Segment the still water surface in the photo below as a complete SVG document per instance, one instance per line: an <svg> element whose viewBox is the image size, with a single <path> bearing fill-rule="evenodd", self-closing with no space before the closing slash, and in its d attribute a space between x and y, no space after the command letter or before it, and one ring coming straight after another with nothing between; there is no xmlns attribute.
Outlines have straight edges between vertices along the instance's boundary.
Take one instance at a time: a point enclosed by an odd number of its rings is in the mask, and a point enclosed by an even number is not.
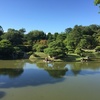
<svg viewBox="0 0 100 100"><path fill-rule="evenodd" d="M0 100L100 100L100 62L89 62L85 63L75 62L71 63L65 62L61 62L49 63L49 64L38 61L34 63L32 61L26 60L1 60L0 63Z"/></svg>

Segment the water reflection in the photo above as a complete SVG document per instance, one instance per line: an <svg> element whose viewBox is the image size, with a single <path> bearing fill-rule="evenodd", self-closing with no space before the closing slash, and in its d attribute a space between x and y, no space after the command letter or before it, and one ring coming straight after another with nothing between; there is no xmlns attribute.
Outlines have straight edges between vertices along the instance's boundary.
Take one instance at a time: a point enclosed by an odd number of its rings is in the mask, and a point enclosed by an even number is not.
<svg viewBox="0 0 100 100"><path fill-rule="evenodd" d="M4 97L6 94L5 92L1 91L0 92L0 99Z"/></svg>
<svg viewBox="0 0 100 100"><path fill-rule="evenodd" d="M0 60L0 68L23 68L26 62L25 60ZM29 63L30 63L30 62L29 61Z"/></svg>
<svg viewBox="0 0 100 100"><path fill-rule="evenodd" d="M83 63L77 62L79 63L73 62L75 63L67 64L70 66L70 70L68 74L67 72L66 75L75 75L73 76L82 75L89 75L100 74L100 62L96 63L98 62L91 62ZM66 64L66 66L67 66L67 65Z"/></svg>
<svg viewBox="0 0 100 100"><path fill-rule="evenodd" d="M20 77L14 78L12 79L4 76L0 76L0 81L1 79L0 84L0 88L10 88L14 87L15 88L20 87L33 86L37 86L47 84L52 84L64 81L64 78L56 79L52 77L50 77L48 73L46 71L34 69L26 69L28 70L24 70L24 72Z"/></svg>
<svg viewBox="0 0 100 100"><path fill-rule="evenodd" d="M54 77L55 78L60 78L66 75L67 77L67 75L70 76L84 75L91 74L91 75L94 74L100 74L100 62L83 62L85 63L77 62L73 62L69 63L65 62L57 62L49 64L47 63L37 63L37 67L40 68L42 68L48 72L50 76Z"/></svg>
<svg viewBox="0 0 100 100"><path fill-rule="evenodd" d="M6 75L10 77L10 78L14 78L20 76L23 72L24 70L20 68L15 68L17 69L13 68L4 68L0 69L0 75Z"/></svg>
<svg viewBox="0 0 100 100"><path fill-rule="evenodd" d="M54 77L55 78L60 78L64 76L68 70L68 68L65 68L66 64L67 63L62 62L58 62L56 63L57 62L49 64L47 63L37 63L37 66L40 68L42 68L48 72L50 76Z"/></svg>
<svg viewBox="0 0 100 100"><path fill-rule="evenodd" d="M66 78L67 77L70 76L77 77L77 75L89 75L100 74L100 63L95 62L83 63L78 63L72 62L74 63L61 62L47 63L39 62L39 61L35 63L31 62L28 60L15 60L13 61L0 61L0 88L5 88L20 87L33 86L37 86L47 84L53 84L55 83L64 81ZM65 75L66 77L64 77Z"/></svg>
<svg viewBox="0 0 100 100"><path fill-rule="evenodd" d="M34 64L33 62L33 64L26 60L27 61L18 61L18 63L15 61L11 62L10 60L10 67L9 65L4 68L0 67L0 88L5 88L20 87L32 86L36 86L46 84L53 84L59 82L61 82L65 80L65 78L62 78L64 77L58 79L54 78L55 77L61 77L62 75L66 75L65 74L67 70L66 70L62 68L64 70L60 71L60 68L59 70L58 66L54 68L54 70L55 71L56 69L59 73L56 74L58 75L53 75L55 73L51 74L49 71L51 68L48 68L51 66L44 64L46 63L40 64L40 65L38 68L37 65L38 64ZM15 65L14 66L10 68L11 65ZM41 65L45 66L44 67L44 69L42 66ZM35 66L37 67L36 69L35 70ZM52 78L50 75L52 75L53 76ZM52 71L54 71L53 70L52 68ZM50 74L47 73L49 72ZM41 69L40 67L41 66ZM52 67L53 68L53 65Z"/></svg>

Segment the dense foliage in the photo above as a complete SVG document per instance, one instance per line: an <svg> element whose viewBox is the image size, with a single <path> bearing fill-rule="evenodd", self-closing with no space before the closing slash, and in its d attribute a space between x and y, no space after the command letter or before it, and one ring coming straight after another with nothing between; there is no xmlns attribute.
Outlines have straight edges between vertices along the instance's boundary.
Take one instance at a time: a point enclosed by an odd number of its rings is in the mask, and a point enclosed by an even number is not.
<svg viewBox="0 0 100 100"><path fill-rule="evenodd" d="M80 25L76 25L72 28L66 28L64 32L60 33L57 33L57 32L53 34L49 32L49 33L46 34L45 32L37 30L34 30L27 33L24 32L26 32L24 28L18 30L9 28L6 33L5 31L4 33L2 26L0 26L0 57L1 59L5 57L13 57L17 58L22 57L23 54L25 53L29 54L29 52L36 52L36 51L40 52L44 52L48 54L49 56L59 58L67 57L67 54L71 52L76 53L79 55L83 54L82 53L82 49L96 49L94 50L98 51L98 46L100 46L100 25L96 25L94 23L93 25L85 26Z"/></svg>
<svg viewBox="0 0 100 100"><path fill-rule="evenodd" d="M94 0L94 2L96 5L100 4L100 0Z"/></svg>
<svg viewBox="0 0 100 100"><path fill-rule="evenodd" d="M94 4L97 6L98 5L100 5L100 0L94 0ZM100 6L99 7L100 9ZM100 11L99 12L100 14Z"/></svg>

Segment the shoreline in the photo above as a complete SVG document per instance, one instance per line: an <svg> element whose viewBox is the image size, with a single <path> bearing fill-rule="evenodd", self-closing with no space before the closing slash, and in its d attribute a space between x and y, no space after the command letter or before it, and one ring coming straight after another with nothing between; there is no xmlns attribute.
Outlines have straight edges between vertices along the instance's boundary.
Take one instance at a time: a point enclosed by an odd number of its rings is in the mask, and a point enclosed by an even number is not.
<svg viewBox="0 0 100 100"><path fill-rule="evenodd" d="M87 59L85 58L89 56L89 60L88 58L86 61L82 61L84 62L94 61L98 61L100 58L100 57L97 53L93 53L93 52L88 54L87 52L86 55L87 56L82 57L74 53L70 54L67 54L67 56L68 57L59 59L49 58L48 55L42 52L36 52L30 56L29 59L37 60L41 60L45 62L47 61L44 59L47 57L48 57L48 61L46 62L82 62L81 60L83 59ZM92 56L90 56L90 55L91 55Z"/></svg>

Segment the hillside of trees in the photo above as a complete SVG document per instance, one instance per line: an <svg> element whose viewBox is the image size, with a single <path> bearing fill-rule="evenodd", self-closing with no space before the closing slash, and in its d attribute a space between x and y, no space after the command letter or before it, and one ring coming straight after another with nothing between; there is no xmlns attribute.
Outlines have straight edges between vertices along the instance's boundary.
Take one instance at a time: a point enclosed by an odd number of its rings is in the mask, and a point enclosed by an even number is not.
<svg viewBox="0 0 100 100"><path fill-rule="evenodd" d="M8 32L4 32L3 28L4 27L0 26L0 59L14 59L22 58L24 54L24 53L31 54L32 54L37 51L38 52L43 52L51 56L52 57L62 58L63 57L67 57L67 54L71 52L79 54L81 53L83 49L93 49L97 48L98 52L100 49L100 25L97 25L93 24L88 26L76 25L72 28L71 27L67 28L66 28L64 32L60 33L57 32L53 34L49 32L49 33L46 34L44 31L36 30L31 31L27 33L25 29L23 28L18 30L9 28L7 31Z"/></svg>

